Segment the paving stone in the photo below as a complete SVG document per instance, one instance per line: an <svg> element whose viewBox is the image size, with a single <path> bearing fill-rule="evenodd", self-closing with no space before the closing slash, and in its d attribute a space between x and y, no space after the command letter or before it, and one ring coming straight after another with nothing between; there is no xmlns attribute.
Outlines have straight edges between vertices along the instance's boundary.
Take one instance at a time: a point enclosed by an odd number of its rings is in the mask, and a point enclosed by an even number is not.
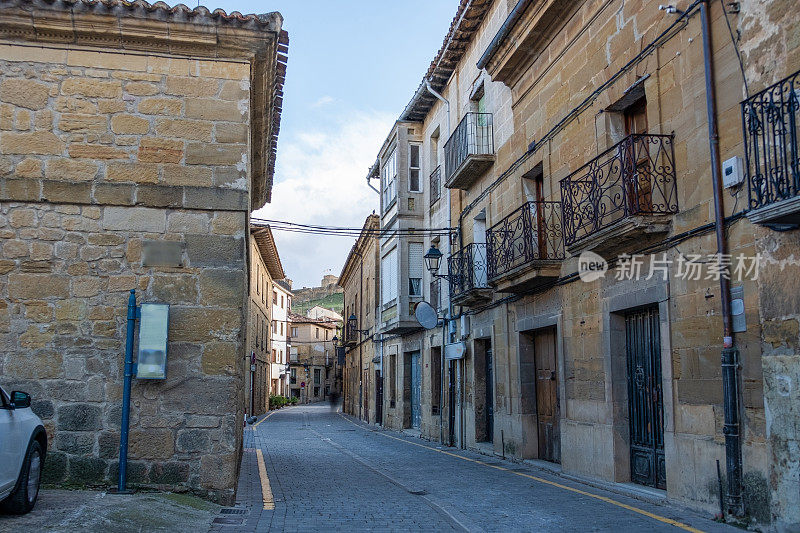
<svg viewBox="0 0 800 533"><path fill-rule="evenodd" d="M591 493L708 531L734 531L730 527L707 520L691 512L671 506L650 504L574 482L547 471L451 448L440 454L436 445L404 434L363 425L332 411L327 404L293 407L274 412L253 430L251 425L244 432L244 450L235 508L248 510L250 514L240 525L214 523L210 531L290 531L295 532L344 531L504 531L616 531L670 531L675 527L605 501L535 480L526 475ZM263 510L256 449L261 449L276 509ZM495 463L494 468L481 462Z"/></svg>

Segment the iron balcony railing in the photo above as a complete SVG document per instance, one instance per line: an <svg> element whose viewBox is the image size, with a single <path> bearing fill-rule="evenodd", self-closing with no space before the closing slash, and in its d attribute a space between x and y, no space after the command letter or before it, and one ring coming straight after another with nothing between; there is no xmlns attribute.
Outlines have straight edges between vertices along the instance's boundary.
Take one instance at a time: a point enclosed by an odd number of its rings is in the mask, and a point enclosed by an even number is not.
<svg viewBox="0 0 800 533"><path fill-rule="evenodd" d="M354 325L347 324L344 330L344 345L354 345L358 343L359 337L358 338L359 333L357 329Z"/></svg>
<svg viewBox="0 0 800 533"><path fill-rule="evenodd" d="M456 171L469 156L478 155L489 155L494 154L493 132L493 117L491 113L476 113L472 112L466 114L454 131L444 146L446 179L448 182Z"/></svg>
<svg viewBox="0 0 800 533"><path fill-rule="evenodd" d="M448 259L450 297L456 299L476 289L484 289L489 288L488 279L487 247L486 243L473 243L466 246L451 255Z"/></svg>
<svg viewBox="0 0 800 533"><path fill-rule="evenodd" d="M673 135L643 134L634 134L627 137L560 181L562 197L562 214L564 229L564 240L568 246L631 215L647 215L670 214L678 211L673 141Z"/></svg>
<svg viewBox="0 0 800 533"><path fill-rule="evenodd" d="M565 258L565 249L562 234L561 208L559 202L549 201L532 201L526 203L496 224L487 231L488 251L489 279L494 279L534 261L560 260Z"/></svg>
<svg viewBox="0 0 800 533"><path fill-rule="evenodd" d="M432 206L440 199L441 191L441 164L430 174L430 206Z"/></svg>
<svg viewBox="0 0 800 533"><path fill-rule="evenodd" d="M742 113L746 164L747 169L750 209L756 209L786 199L800 195L800 149L798 135L798 123L800 123L800 70L790 76L761 91L742 102Z"/></svg>

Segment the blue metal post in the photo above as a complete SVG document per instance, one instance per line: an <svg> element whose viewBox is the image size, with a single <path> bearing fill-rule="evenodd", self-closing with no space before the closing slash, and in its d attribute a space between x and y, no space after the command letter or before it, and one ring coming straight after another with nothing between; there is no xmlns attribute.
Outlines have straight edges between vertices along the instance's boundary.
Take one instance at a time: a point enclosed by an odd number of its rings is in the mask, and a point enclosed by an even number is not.
<svg viewBox="0 0 800 533"><path fill-rule="evenodd" d="M133 354L136 313L137 308L136 303L135 289L131 289L128 303L127 316L127 325L126 344L124 364L123 403L122 409L120 443L119 464L118 493L126 492L127 457L129 430L130 406L130 399L133 370Z"/></svg>

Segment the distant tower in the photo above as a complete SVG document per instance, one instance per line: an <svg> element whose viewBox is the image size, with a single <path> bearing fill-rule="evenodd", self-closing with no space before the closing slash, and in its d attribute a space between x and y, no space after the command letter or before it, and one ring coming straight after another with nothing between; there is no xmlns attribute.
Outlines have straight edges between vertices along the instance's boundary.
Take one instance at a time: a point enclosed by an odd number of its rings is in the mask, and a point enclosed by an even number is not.
<svg viewBox="0 0 800 533"><path fill-rule="evenodd" d="M331 285L335 285L338 281L338 277L332 274L330 268L324 272L321 284L322 287L327 287Z"/></svg>

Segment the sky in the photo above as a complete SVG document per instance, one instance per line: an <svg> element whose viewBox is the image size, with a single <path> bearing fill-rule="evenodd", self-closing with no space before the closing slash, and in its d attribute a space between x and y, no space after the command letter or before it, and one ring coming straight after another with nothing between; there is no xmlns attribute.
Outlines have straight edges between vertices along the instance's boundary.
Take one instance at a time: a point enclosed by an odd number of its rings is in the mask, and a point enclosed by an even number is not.
<svg viewBox="0 0 800 533"><path fill-rule="evenodd" d="M364 0L360 1L308 0L218 0L201 3L210 9L218 8L245 13L281 12L290 39L281 128L279 136L275 177L271 204L253 213L253 217L322 225L361 227L369 214L378 208L378 195L367 186L365 177L393 123L409 101L442 43L458 5L458 0ZM329 271L338 276L354 240L350 237L317 236L275 231L279 254L287 276L292 279L294 288L318 286L324 273ZM188 0L187 5L195 7L196 1Z"/></svg>

